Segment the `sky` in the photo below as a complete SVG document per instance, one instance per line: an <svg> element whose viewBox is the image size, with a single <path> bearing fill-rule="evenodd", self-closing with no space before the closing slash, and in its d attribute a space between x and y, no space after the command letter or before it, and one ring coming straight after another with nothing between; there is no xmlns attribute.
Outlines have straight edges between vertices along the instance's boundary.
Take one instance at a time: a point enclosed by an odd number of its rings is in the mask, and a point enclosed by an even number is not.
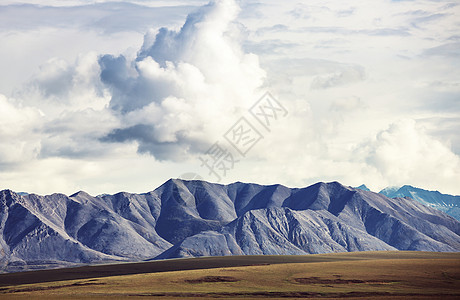
<svg viewBox="0 0 460 300"><path fill-rule="evenodd" d="M460 5L455 1L326 0L322 1L185 0L161 1L137 0L120 2L91 0L4 0L0 6L0 188L40 194L60 193L71 194L81 189L93 195L123 191L140 193L151 191L170 178L197 178L225 184L237 181L303 187L318 182L338 181L351 187L365 184L373 191L406 184L460 196Z"/></svg>

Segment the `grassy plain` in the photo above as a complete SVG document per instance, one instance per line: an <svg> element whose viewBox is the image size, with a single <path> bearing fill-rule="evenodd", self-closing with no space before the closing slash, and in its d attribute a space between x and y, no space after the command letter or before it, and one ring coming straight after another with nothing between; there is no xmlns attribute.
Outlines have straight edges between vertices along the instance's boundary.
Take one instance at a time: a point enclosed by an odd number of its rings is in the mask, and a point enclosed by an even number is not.
<svg viewBox="0 0 460 300"><path fill-rule="evenodd" d="M186 259L130 264L106 265L79 268L8 274L0 274L0 299L62 299L69 298L88 299L97 298L104 299L139 298L182 299L215 298L225 299L272 298L284 299L291 298L334 299L340 298L353 299L460 299L460 253L398 252L357 252L347 253L301 256L268 256L216 257L193 259Z"/></svg>

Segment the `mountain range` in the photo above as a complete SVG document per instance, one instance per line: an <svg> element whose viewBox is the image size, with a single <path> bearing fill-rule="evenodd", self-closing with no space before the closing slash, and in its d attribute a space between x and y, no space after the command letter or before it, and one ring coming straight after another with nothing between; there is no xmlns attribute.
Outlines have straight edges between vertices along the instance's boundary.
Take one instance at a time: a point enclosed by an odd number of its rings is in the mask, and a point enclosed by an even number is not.
<svg viewBox="0 0 460 300"><path fill-rule="evenodd" d="M345 186L337 182L319 183L303 188L289 188L282 185L267 186L240 182L224 185L195 180L191 181L171 179L153 191L141 194L135 194L123 192L111 195L92 196L82 191L69 196L58 194L43 196L32 194L18 194L8 190L0 191L0 267L3 272L8 272L85 264L205 256L240 255L299 255L336 252L387 250L406 250L451 252L460 251L460 222L440 210L434 209L410 198L390 198L385 195Z"/></svg>

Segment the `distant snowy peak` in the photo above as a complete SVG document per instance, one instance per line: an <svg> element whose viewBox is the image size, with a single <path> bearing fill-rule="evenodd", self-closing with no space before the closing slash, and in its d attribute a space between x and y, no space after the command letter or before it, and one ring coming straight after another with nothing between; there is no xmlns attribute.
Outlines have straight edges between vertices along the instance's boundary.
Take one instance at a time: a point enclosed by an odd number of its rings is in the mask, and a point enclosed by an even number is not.
<svg viewBox="0 0 460 300"><path fill-rule="evenodd" d="M460 221L460 196L452 196L454 195L443 194L438 191L430 191L418 188L409 185L405 185L399 188L394 187L383 189L380 193L390 198L403 197L408 197L413 199L423 204L445 212Z"/></svg>
<svg viewBox="0 0 460 300"><path fill-rule="evenodd" d="M381 190L379 193L388 196L386 197L394 198L389 196L392 195L396 193L401 187L399 186L389 186L391 187L387 187Z"/></svg>

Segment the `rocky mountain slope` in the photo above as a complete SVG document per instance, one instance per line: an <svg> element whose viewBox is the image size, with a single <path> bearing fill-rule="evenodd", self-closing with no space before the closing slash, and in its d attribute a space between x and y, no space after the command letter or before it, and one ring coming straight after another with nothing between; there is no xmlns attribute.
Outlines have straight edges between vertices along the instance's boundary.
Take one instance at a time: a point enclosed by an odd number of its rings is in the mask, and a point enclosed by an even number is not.
<svg viewBox="0 0 460 300"><path fill-rule="evenodd" d="M31 194L20 195L8 190L0 191L0 267L5 271L116 261L131 261L196 256L268 254L298 254L384 250L460 251L460 223L444 213L421 204L409 198L388 198L384 195L344 186L337 182L316 184L305 188L290 188L280 185L265 186L238 182L228 185L215 184L202 181L186 181L176 179L168 181L152 192L141 194L122 193L93 197L81 191L68 197L62 194L43 196Z"/></svg>

